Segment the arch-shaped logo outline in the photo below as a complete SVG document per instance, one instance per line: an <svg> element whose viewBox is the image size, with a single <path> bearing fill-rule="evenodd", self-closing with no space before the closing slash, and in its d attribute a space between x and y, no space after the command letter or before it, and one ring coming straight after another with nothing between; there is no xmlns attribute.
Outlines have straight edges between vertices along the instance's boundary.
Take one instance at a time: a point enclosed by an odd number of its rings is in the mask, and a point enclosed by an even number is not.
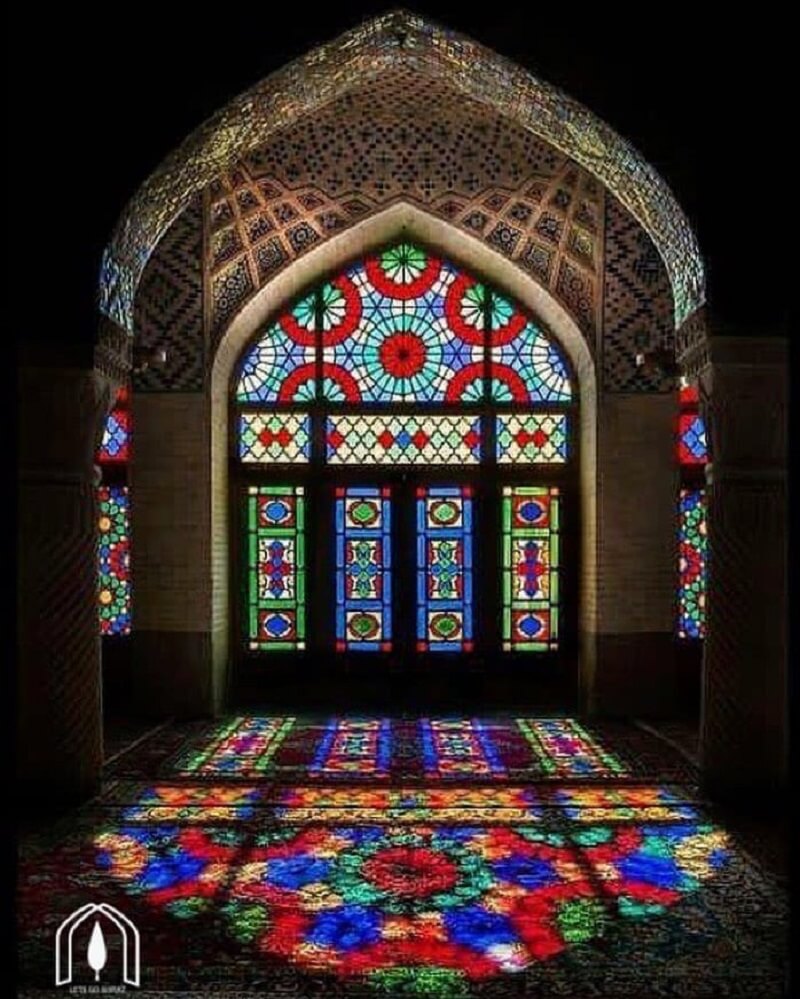
<svg viewBox="0 0 800 999"><path fill-rule="evenodd" d="M56 932L55 945L55 986L69 984L72 979L73 956L72 951L74 934L77 928L92 915L99 912L113 922L122 935L123 945L123 982L136 987L140 986L140 933L131 920L114 907L105 903L88 903L73 912L61 923ZM62 934L67 930L67 952L66 969L62 967L61 953L62 947Z"/></svg>

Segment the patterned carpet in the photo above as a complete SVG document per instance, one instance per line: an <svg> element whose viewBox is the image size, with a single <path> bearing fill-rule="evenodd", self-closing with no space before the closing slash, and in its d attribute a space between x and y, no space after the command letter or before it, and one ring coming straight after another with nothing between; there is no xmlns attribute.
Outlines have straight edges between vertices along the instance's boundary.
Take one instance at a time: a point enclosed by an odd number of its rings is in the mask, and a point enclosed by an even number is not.
<svg viewBox="0 0 800 999"><path fill-rule="evenodd" d="M763 999L786 995L787 903L783 882L752 855L699 797L692 763L655 735L633 725L581 723L570 718L431 719L240 717L161 729L112 761L98 799L22 841L19 890L21 996L52 995L56 928L75 910L89 903L108 903L134 922L141 935L141 995L397 996L492 997L736 996ZM73 984L119 986L123 978L119 939L104 915L79 924L73 934Z"/></svg>

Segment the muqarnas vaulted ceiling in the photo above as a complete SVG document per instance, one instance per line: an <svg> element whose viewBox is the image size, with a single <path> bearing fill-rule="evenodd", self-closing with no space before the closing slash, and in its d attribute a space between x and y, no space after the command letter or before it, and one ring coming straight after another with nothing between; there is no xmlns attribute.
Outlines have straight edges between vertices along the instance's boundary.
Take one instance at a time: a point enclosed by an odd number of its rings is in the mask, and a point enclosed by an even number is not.
<svg viewBox="0 0 800 999"><path fill-rule="evenodd" d="M217 337L246 300L286 263L337 230L398 200L407 200L443 217L519 263L562 300L591 341L597 328L603 217L602 185L568 158L527 131L475 101L467 101L440 82L433 83L410 71L397 71L383 80L380 89L361 87L247 155L235 168L216 179L209 187L210 269L213 307L212 330Z"/></svg>
<svg viewBox="0 0 800 999"><path fill-rule="evenodd" d="M334 233L401 199L442 217L510 259L548 289L572 315L594 353L604 331L603 365L607 387L622 391L660 388L633 366L634 353L643 341L672 344L672 298L666 270L648 234L595 178L558 150L483 104L464 99L441 81L432 83L409 70L386 75L380 88L358 88L274 137L215 178L171 228L146 267L137 299L136 327L146 344L169 343L173 370L149 375L141 388L202 388L203 376L195 357L212 350L233 318L253 295L283 268ZM202 279L187 257L187 246L206 246ZM191 346L186 322L198 325L198 342ZM609 218L614 232L604 232ZM200 302L209 303L203 316Z"/></svg>
<svg viewBox="0 0 800 999"><path fill-rule="evenodd" d="M271 174L282 189L297 192L302 185L319 188L303 194L330 202L327 225L336 225L336 210L344 211L344 225L356 207L356 194L348 208L342 195L359 191L366 210L399 196L423 202L465 226L467 217L502 252L547 274L548 286L561 284L561 297L573 296L573 311L586 331L588 310L597 318L598 302L584 288L590 251L587 235L574 236L581 202L592 202L591 180L611 191L648 234L664 262L674 294L674 320L679 324L704 301L703 268L692 229L663 181L626 141L571 98L474 42L401 11L372 20L282 69L238 98L191 135L144 184L123 215L105 255L101 280L101 311L129 330L133 327L133 301L140 276L161 236L194 196L214 183L215 208L232 192L240 207L257 209L239 190L238 172L250 186ZM569 191L570 205L548 200L558 191L548 189L539 200L521 186L526 179L540 179L549 188L559 171L576 170L577 190ZM221 237L214 251L218 265L237 256L250 254L254 230L246 229ZM323 223L306 215L285 233L293 248L323 235ZM370 154L363 161L346 152L337 164L333 149L352 150L354 142ZM278 253L278 243L260 253L262 271ZM441 103L438 119L431 114L434 93ZM503 195L517 195L518 206L499 202ZM345 120L332 121L329 111L336 106ZM309 148L315 148L315 164L305 160ZM246 285L246 275L240 266L236 281ZM552 222L544 213L557 208ZM277 148L286 156L278 165Z"/></svg>

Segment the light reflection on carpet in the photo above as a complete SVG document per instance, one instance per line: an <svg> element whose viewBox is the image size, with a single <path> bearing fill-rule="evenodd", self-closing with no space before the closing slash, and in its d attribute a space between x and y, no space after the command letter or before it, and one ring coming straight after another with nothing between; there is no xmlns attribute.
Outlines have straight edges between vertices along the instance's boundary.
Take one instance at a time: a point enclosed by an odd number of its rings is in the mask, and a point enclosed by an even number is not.
<svg viewBox="0 0 800 999"><path fill-rule="evenodd" d="M517 719L517 723L530 744L545 773L563 778L568 777L588 778L594 776L623 776L628 772L621 761L597 740L575 719Z"/></svg>
<svg viewBox="0 0 800 999"><path fill-rule="evenodd" d="M213 913L237 943L311 971L361 977L382 990L442 991L500 974L518 972L580 943L607 935L616 922L653 918L703 885L725 862L728 855L725 833L705 821L694 806L666 787L591 788L550 786L526 787L246 787L157 785L124 812L119 828L96 836L97 865L115 883L182 921Z"/></svg>
<svg viewBox="0 0 800 999"><path fill-rule="evenodd" d="M331 719L319 744L309 770L309 776L342 777L355 776L384 777L389 774L391 762L391 723L389 719L371 719L363 720Z"/></svg>
<svg viewBox="0 0 800 999"><path fill-rule="evenodd" d="M320 722L284 717L242 716L211 725L193 736L160 771L164 776L253 780L264 777L375 782L414 779L433 781L483 780L491 782L550 779L601 780L633 776L633 772L619 753L575 719L502 718L498 719L423 718L416 720L393 720L385 718L333 718Z"/></svg>
<svg viewBox="0 0 800 999"><path fill-rule="evenodd" d="M230 720L217 726L197 744L182 752L174 765L174 773L187 775L246 776L263 775L268 768L273 757L292 728L295 722L295 718L243 717Z"/></svg>

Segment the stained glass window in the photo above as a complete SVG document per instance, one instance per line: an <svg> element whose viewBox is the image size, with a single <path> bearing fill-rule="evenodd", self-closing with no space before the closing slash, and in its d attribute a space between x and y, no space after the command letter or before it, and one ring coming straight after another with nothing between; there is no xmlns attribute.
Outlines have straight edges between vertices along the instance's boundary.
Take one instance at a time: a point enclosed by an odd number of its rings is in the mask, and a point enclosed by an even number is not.
<svg viewBox="0 0 800 999"><path fill-rule="evenodd" d="M338 651L390 651L392 646L391 494L390 488L362 487L337 487L335 514L336 540L336 646Z"/></svg>
<svg viewBox="0 0 800 999"><path fill-rule="evenodd" d="M300 650L305 648L306 620L305 584L306 578L305 539L305 490L303 486L250 486L247 493L248 634L249 649L263 651Z"/></svg>
<svg viewBox="0 0 800 999"><path fill-rule="evenodd" d="M101 444L97 458L100 463L123 463L129 460L130 416L129 411L118 406L114 407L107 417Z"/></svg>
<svg viewBox="0 0 800 999"><path fill-rule="evenodd" d="M492 298L491 361L491 388L493 401L501 402L570 402L572 394L571 386L565 362L557 345L549 338L513 304L494 292Z"/></svg>
<svg viewBox="0 0 800 999"><path fill-rule="evenodd" d="M240 413L239 432L239 456L244 463L268 464L275 463L301 463L310 461L310 419L308 414L276 413L259 413Z"/></svg>
<svg viewBox="0 0 800 999"><path fill-rule="evenodd" d="M483 333L480 327L470 324L471 313L462 314L463 283L452 266L414 245L401 243L354 266L337 284L326 289L326 303L332 301L340 310L323 334L324 395L333 401L394 402L442 402L480 399L483 389ZM449 317L456 312L460 321L454 324Z"/></svg>
<svg viewBox="0 0 800 999"><path fill-rule="evenodd" d="M523 415L497 415L496 420L496 438L497 460L501 464L521 463L564 464L567 459L567 415L562 413L538 413Z"/></svg>
<svg viewBox="0 0 800 999"><path fill-rule="evenodd" d="M326 435L327 459L330 464L477 464L480 460L481 426L477 416L446 416L442 415L390 417L375 415L334 415L327 419Z"/></svg>
<svg viewBox="0 0 800 999"><path fill-rule="evenodd" d="M502 629L503 648L507 651L548 651L557 648L559 603L559 490L555 487L533 486L504 486L502 502Z"/></svg>
<svg viewBox="0 0 800 999"><path fill-rule="evenodd" d="M127 465L130 458L131 442L131 424L128 386L122 386L106 419L100 444L95 459L100 468L101 484L97 490L98 530L97 566L98 582L98 616L100 632L102 636L123 636L131 633L131 589L129 544L130 522L130 499L127 484Z"/></svg>
<svg viewBox="0 0 800 999"><path fill-rule="evenodd" d="M679 411L677 434L677 457L681 467L706 465L708 459L707 437L705 425L699 410L699 395L697 387L693 385L686 385L679 390Z"/></svg>
<svg viewBox="0 0 800 999"><path fill-rule="evenodd" d="M681 489L679 501L679 614L678 631L681 638L703 638L705 633L706 555L707 547L706 500L705 489Z"/></svg>
<svg viewBox="0 0 800 999"><path fill-rule="evenodd" d="M127 486L100 486L98 490L99 519L98 526L99 615L101 635L124 635L131 632L131 603L129 561L129 507Z"/></svg>
<svg viewBox="0 0 800 999"><path fill-rule="evenodd" d="M321 397L330 403L402 403L433 404L482 401L486 395L487 373L494 402L565 403L572 401L572 387L562 350L532 319L509 300L449 262L405 240L368 257L304 297L266 329L247 352L241 366L236 392L237 402L309 402L317 396L316 348L320 346ZM489 372L483 365L487 344L490 352Z"/></svg>
<svg viewBox="0 0 800 999"><path fill-rule="evenodd" d="M702 639L705 634L706 550L706 494L704 488L704 469L709 459L706 430L699 408L699 393L696 385L688 384L680 389L676 450L680 470L681 486L678 502L678 592L677 629L678 637L684 639Z"/></svg>
<svg viewBox="0 0 800 999"><path fill-rule="evenodd" d="M280 317L276 323L268 328L244 357L236 393L237 402L291 402L312 400L315 394L315 294L304 298L289 312Z"/></svg>
<svg viewBox="0 0 800 999"><path fill-rule="evenodd" d="M678 444L679 460L682 465L704 465L708 459L706 432L704 422L699 413L688 412L679 414L679 439Z"/></svg>
<svg viewBox="0 0 800 999"><path fill-rule="evenodd" d="M557 649L559 619L559 490L537 485L545 475L567 483L573 461L574 392L566 356L544 327L509 298L436 253L403 238L324 279L263 326L236 369L232 444L243 482L270 482L270 508L284 502L295 521L260 523L254 506L247 526L248 649L304 649L305 584L319 618L318 652L329 634L338 652L438 651L465 652L475 649L474 557L490 574L498 528L506 545L499 565L505 602L497 644L507 651L532 653ZM436 485L427 470L446 469L450 486ZM502 488L518 465L527 485ZM302 560L302 545L316 553L312 577ZM304 531L303 501L313 502L316 515ZM290 471L297 486L272 487L271 476L285 481ZM415 609L400 619L401 602L407 594ZM415 558L402 550L416 544Z"/></svg>
<svg viewBox="0 0 800 999"><path fill-rule="evenodd" d="M473 519L471 487L419 487L417 493L417 651L444 651L449 652L470 651L473 646L473 573L472 540Z"/></svg>

